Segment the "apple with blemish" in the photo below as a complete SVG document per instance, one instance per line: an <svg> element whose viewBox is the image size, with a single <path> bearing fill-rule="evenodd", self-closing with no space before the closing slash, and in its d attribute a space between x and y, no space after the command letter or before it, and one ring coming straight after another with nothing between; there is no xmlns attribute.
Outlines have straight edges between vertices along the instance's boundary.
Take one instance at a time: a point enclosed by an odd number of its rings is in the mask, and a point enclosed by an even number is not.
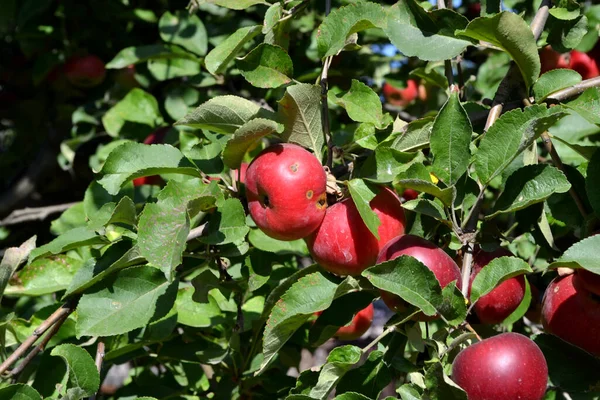
<svg viewBox="0 0 600 400"><path fill-rule="evenodd" d="M326 188L326 174L318 159L311 153L300 146L286 143L273 145L262 151L248 166L245 177L247 201L250 214L257 226L267 235L276 239L289 241L303 238L309 235L317 229L323 220L327 209Z"/></svg>
<svg viewBox="0 0 600 400"><path fill-rule="evenodd" d="M89 56L77 57L73 57L68 60L64 66L64 72L67 79L72 85L83 88L89 88L99 85L104 80L106 73L105 64L100 58L94 55L87 55Z"/></svg>
<svg viewBox="0 0 600 400"><path fill-rule="evenodd" d="M406 223L404 213L398 196L387 187L380 187L378 193L370 202L370 206L380 220L378 230L379 240L374 236L363 221L353 200L349 198L335 204L328 208L322 223L318 230L305 239L311 254L317 263L330 272L340 275L358 275L368 267L374 265L380 251L390 239L404 233Z"/></svg>
<svg viewBox="0 0 600 400"><path fill-rule="evenodd" d="M459 288L461 284L461 277L459 267L454 261L445 251L429 241L420 237L412 235L402 235L388 242L378 255L377 264L397 258L404 255L413 257L422 263L433 272L442 289L454 280ZM396 312L401 312L405 310L406 304L401 298L391 293L385 291L381 291L381 298L390 309ZM418 319L430 319L421 314Z"/></svg>
<svg viewBox="0 0 600 400"><path fill-rule="evenodd" d="M544 356L537 344L524 335L510 332L501 334L478 342L461 351L454 360L452 367L452 380L460 386L467 394L469 400L541 400L545 395L548 379L548 367Z"/></svg>
<svg viewBox="0 0 600 400"><path fill-rule="evenodd" d="M586 289L578 272L564 276L555 278L548 287L544 295L542 309L542 322L546 331L555 335L572 344L600 357L600 297Z"/></svg>
<svg viewBox="0 0 600 400"><path fill-rule="evenodd" d="M497 324L503 321L516 310L523 300L525 293L525 279L524 275L520 275L505 280L495 287L492 291L478 299L473 308L480 321L485 324ZM489 262L496 258L507 256L514 256L511 252L503 248L500 248L493 252L487 252L480 250L474 254L470 286L472 285L474 279ZM469 287L469 294L471 289Z"/></svg>

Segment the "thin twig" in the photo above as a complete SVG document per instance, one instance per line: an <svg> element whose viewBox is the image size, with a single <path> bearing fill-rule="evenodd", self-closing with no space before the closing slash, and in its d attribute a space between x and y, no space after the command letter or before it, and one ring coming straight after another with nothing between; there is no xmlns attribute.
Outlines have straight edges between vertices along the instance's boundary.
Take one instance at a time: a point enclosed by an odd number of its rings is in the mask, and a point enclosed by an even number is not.
<svg viewBox="0 0 600 400"><path fill-rule="evenodd" d="M327 96L328 92L328 71L332 62L333 56L327 56L323 62L322 72L320 76L321 94L322 116L322 125L325 143L327 144L327 155L326 166L331 170L333 167L333 142L330 131L329 113ZM328 16L331 10L331 0L326 0L325 3L326 10L324 15Z"/></svg>
<svg viewBox="0 0 600 400"><path fill-rule="evenodd" d="M103 359L104 361L105 351L105 342L101 339L99 339L97 345L97 349L95 359L95 364L99 374L101 374ZM95 400L97 397L97 393L90 397L90 400Z"/></svg>
<svg viewBox="0 0 600 400"><path fill-rule="evenodd" d="M68 314L62 315L60 319L53 325L38 345L34 347L18 366L11 370L9 374L13 377L18 376L23 370L35 357L38 354L44 350L46 346L59 330L64 322L65 322L69 315Z"/></svg>
<svg viewBox="0 0 600 400"><path fill-rule="evenodd" d="M8 358L0 365L0 375L7 371L9 367L17 361L39 338L45 332L65 316L67 316L75 310L76 301L69 301L57 310L44 321L40 325Z"/></svg>
<svg viewBox="0 0 600 400"><path fill-rule="evenodd" d="M554 101L558 102L566 100L570 98L578 95L586 90L586 89L600 86L600 76L594 78L588 79L581 82L568 88L563 89L553 93L548 96L546 100Z"/></svg>
<svg viewBox="0 0 600 400"><path fill-rule="evenodd" d="M201 236L205 233L208 223L205 223L191 230L190 231L187 237L186 241L190 241L197 238Z"/></svg>
<svg viewBox="0 0 600 400"><path fill-rule="evenodd" d="M0 226L5 226L12 225L28 221L39 220L43 220L51 214L62 212L79 203L80 202L69 203L33 208L26 208L12 211L8 216L0 221Z"/></svg>
<svg viewBox="0 0 600 400"><path fill-rule="evenodd" d="M465 321L464 325L467 329L468 330L475 335L476 338L480 341L484 340L481 337L468 322Z"/></svg>
<svg viewBox="0 0 600 400"><path fill-rule="evenodd" d="M441 359L447 354L454 349L459 345L467 340L478 337L472 332L467 332L460 335L452 341L448 347L443 351L440 353L438 358Z"/></svg>
<svg viewBox="0 0 600 400"><path fill-rule="evenodd" d="M392 325L383 331L382 333L366 346L362 349L362 353L364 354L370 349L374 346L378 344L382 339L390 333L396 330L397 326L398 325Z"/></svg>

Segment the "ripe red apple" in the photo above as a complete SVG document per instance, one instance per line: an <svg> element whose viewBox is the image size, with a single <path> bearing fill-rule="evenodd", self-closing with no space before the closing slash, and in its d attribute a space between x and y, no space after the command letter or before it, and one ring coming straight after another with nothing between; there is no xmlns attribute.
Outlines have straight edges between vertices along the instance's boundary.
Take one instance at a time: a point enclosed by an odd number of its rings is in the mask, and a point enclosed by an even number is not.
<svg viewBox="0 0 600 400"><path fill-rule="evenodd" d="M595 355L600 357L600 299L584 288L578 274L576 273L554 279L546 290L543 301L542 312L542 322L545 330Z"/></svg>
<svg viewBox="0 0 600 400"><path fill-rule="evenodd" d="M429 268L433 272L441 287L443 288L453 281L457 281L457 286L460 287L461 277L459 267L449 255L433 243L420 237L412 235L403 235L395 238L388 242L385 247L381 250L377 259L377 264L394 259L403 255L412 256ZM405 308L405 302L400 297L385 291L381 291L381 298L390 309L396 312L402 312ZM422 315L418 317L423 320L432 319Z"/></svg>
<svg viewBox="0 0 600 400"><path fill-rule="evenodd" d="M249 164L244 162L242 162L239 169L235 169L231 171L232 175L232 179L237 181L239 177L239 182L243 184L245 184L247 171Z"/></svg>
<svg viewBox="0 0 600 400"><path fill-rule="evenodd" d="M599 68L596 61L587 54L574 50L570 51L570 60L569 67L577 72L581 75L583 79L590 79L596 77L600 75Z"/></svg>
<svg viewBox="0 0 600 400"><path fill-rule="evenodd" d="M402 194L402 198L406 201L408 201L413 200L417 198L419 194L419 192L413 189L405 189Z"/></svg>
<svg viewBox="0 0 600 400"><path fill-rule="evenodd" d="M569 68L569 64L568 55L564 55L553 50L551 46L546 46L539 51L541 66L541 72L542 74L548 71L559 68Z"/></svg>
<svg viewBox="0 0 600 400"><path fill-rule="evenodd" d="M163 143L165 136L169 129L168 127L162 127L153 132L145 138L143 144L158 144ZM160 185L164 182L159 175L155 175L151 176L146 176L137 178L133 180L133 185L137 187L143 185Z"/></svg>
<svg viewBox="0 0 600 400"><path fill-rule="evenodd" d="M364 223L352 199L348 198L328 208L322 223L318 230L306 238L308 248L315 261L328 271L340 275L358 275L368 267L374 265L379 252L389 240L403 233L406 224L403 210L399 199L395 193L386 187L380 187L379 193L371 200L370 205L372 209L380 219L381 223L378 228L379 240L372 234Z"/></svg>
<svg viewBox="0 0 600 400"><path fill-rule="evenodd" d="M523 274L506 280L502 282L490 292L478 299L473 308L480 321L485 324L497 324L503 321L518 308L525 295L525 278ZM485 252L480 250L474 255L473 264L473 270L471 276L471 284L478 273L493 259L505 256L514 256L511 252L503 248L501 248L493 252Z"/></svg>
<svg viewBox="0 0 600 400"><path fill-rule="evenodd" d="M340 327L334 336L341 340L344 340L348 341L357 339L361 337L369 328L371 326L374 314L374 308L372 303L365 308L357 313L352 320L347 326Z"/></svg>
<svg viewBox="0 0 600 400"><path fill-rule="evenodd" d="M585 289L598 296L600 296L600 275L594 273L590 271L583 269L578 269L576 272L579 277L578 280L582 285Z"/></svg>
<svg viewBox="0 0 600 400"><path fill-rule="evenodd" d="M87 88L97 86L104 80L106 73L104 62L98 57L94 55L89 55L82 57L73 57L67 61L64 67L64 71L67 78L71 84L78 87Z"/></svg>
<svg viewBox="0 0 600 400"><path fill-rule="evenodd" d="M418 94L418 85L415 80L409 79L406 84L406 88L401 89L393 86L386 82L383 86L383 93L385 98L387 102L393 105L404 107L408 106L411 102L417 98Z"/></svg>
<svg viewBox="0 0 600 400"><path fill-rule="evenodd" d="M323 220L327 209L326 190L326 174L321 164L314 155L298 145L290 144L275 144L262 151L252 162L248 167L245 178L246 182L246 192L250 214L257 225L267 235L276 239L289 241L306 237L318 228Z"/></svg>
<svg viewBox="0 0 600 400"><path fill-rule="evenodd" d="M511 399L530 400L541 400L545 394L548 378L548 370L546 361L542 352L536 344L526 336L515 333L504 333L474 344L461 351L455 359L452 368L452 379L467 393L469 400L507 400Z"/></svg>

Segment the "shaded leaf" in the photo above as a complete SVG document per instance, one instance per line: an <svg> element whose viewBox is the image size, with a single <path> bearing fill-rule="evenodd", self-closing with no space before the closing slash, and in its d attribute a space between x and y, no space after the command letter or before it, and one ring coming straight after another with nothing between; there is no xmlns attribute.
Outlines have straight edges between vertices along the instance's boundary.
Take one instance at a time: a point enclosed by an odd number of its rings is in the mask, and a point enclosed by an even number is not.
<svg viewBox="0 0 600 400"><path fill-rule="evenodd" d="M28 385L24 384L13 384L4 387L0 389L0 399L23 400L42 400L41 396L35 389Z"/></svg>
<svg viewBox="0 0 600 400"><path fill-rule="evenodd" d="M62 358L67 366L68 382L67 389L64 394L64 398L69 399L79 399L95 395L99 388L100 384L100 377L94 361L88 352L81 347L71 344L64 344L54 348L51 353L52 356L57 356Z"/></svg>
<svg viewBox="0 0 600 400"><path fill-rule="evenodd" d="M359 361L362 354L361 349L355 346L347 345L335 348L329 353L326 363L322 366L317 383L312 389L309 394L312 398L319 399L326 399L328 395L333 389L339 380Z"/></svg>
<svg viewBox="0 0 600 400"><path fill-rule="evenodd" d="M441 206L437 203L431 200L427 199L415 199L403 203L403 208L419 213L430 216L446 224L447 225L451 225L450 221L448 221L445 212Z"/></svg>
<svg viewBox="0 0 600 400"><path fill-rule="evenodd" d="M380 219L370 206L370 201L374 199L378 192L378 190L374 190L361 179L353 179L348 182L348 188L353 201L363 221L373 235L379 240L379 236L378 229L381 223Z"/></svg>
<svg viewBox="0 0 600 400"><path fill-rule="evenodd" d="M106 64L106 69L120 69L125 67L152 59L185 58L192 60L198 60L195 56L176 46L159 44L157 45L150 45L130 47L121 50L110 62Z"/></svg>
<svg viewBox="0 0 600 400"><path fill-rule="evenodd" d="M266 88L275 88L290 83L293 75L293 64L292 60L285 50L278 46L262 43L241 59L236 60L236 65L245 79L255 87Z"/></svg>
<svg viewBox="0 0 600 400"><path fill-rule="evenodd" d="M223 160L226 165L232 169L239 168L247 151L253 146L255 142L259 140L263 137L272 134L279 134L283 132L283 126L275 121L262 118L256 118L247 122L234 132L233 136L227 143L223 151Z"/></svg>
<svg viewBox="0 0 600 400"><path fill-rule="evenodd" d="M337 399L340 399L342 393L346 393L347 400L353 399L352 395L357 394L363 395L364 398L371 398L378 399L380 393L389 383L392 377L388 367L384 361L384 352L375 350L369 354L367 359L364 364L357 368L347 372L339 382L336 387ZM356 397L358 400L360 397Z"/></svg>
<svg viewBox="0 0 600 400"><path fill-rule="evenodd" d="M581 82L582 79L579 73L570 69L556 69L547 72L540 76L540 77L535 83L533 87L533 92L535 100L538 103L544 100L550 95L555 92L562 89L567 88Z"/></svg>
<svg viewBox="0 0 600 400"><path fill-rule="evenodd" d="M598 179L600 176L600 151L596 151L594 155L591 159L589 163L587 168L586 181L586 191L591 205L596 215L600 217L600 187Z"/></svg>
<svg viewBox="0 0 600 400"><path fill-rule="evenodd" d="M108 241L105 237L98 235L93 231L85 227L80 227L71 230L59 236L47 244L34 249L29 255L28 263L32 263L37 258L53 254L55 255L60 253L80 247L108 243Z"/></svg>
<svg viewBox="0 0 600 400"><path fill-rule="evenodd" d="M32 250L35 249L37 236L33 236L18 247L11 247L5 250L5 252L0 263L0 299L1 299L8 283L10 279L16 270L29 256Z"/></svg>
<svg viewBox="0 0 600 400"><path fill-rule="evenodd" d="M569 267L576 268L580 267L590 271L596 274L600 275L600 259L597 255L600 244L600 235L595 235L584 239L574 244L565 251L560 259L550 264L548 268Z"/></svg>
<svg viewBox="0 0 600 400"><path fill-rule="evenodd" d="M427 117L425 118L418 119L407 124L402 130L401 134L396 137L392 143L391 147L399 151L406 152L417 151L429 146L430 137L433 125L434 117Z"/></svg>
<svg viewBox="0 0 600 400"><path fill-rule="evenodd" d="M208 39L206 29L198 16L183 10L178 10L173 14L167 11L163 14L158 23L160 35L163 41L179 45L188 50L200 55L205 55L208 47Z"/></svg>
<svg viewBox="0 0 600 400"><path fill-rule="evenodd" d="M467 400L467 394L444 373L444 368L440 362L436 362L426 370L425 381L428 397L433 400Z"/></svg>
<svg viewBox="0 0 600 400"><path fill-rule="evenodd" d="M337 104L345 108L350 118L357 122L370 123L374 125L379 129L383 129L393 122L388 114L383 115L382 104L380 98L370 87L357 80L353 79L350 90L340 95L333 95L331 96Z"/></svg>
<svg viewBox="0 0 600 400"><path fill-rule="evenodd" d="M580 115L588 121L597 125L600 125L600 88L594 87L595 88L590 88L585 91L577 98L564 104L567 107L576 111Z"/></svg>
<svg viewBox="0 0 600 400"><path fill-rule="evenodd" d="M65 255L58 255L42 259L38 259L27 265L23 268L11 279L10 284L7 288L5 293L13 295L17 295L38 296L53 293L67 288L76 272L83 264L82 260L69 257Z"/></svg>
<svg viewBox="0 0 600 400"><path fill-rule="evenodd" d="M240 28L208 53L205 59L205 65L207 69L211 74L216 75L222 73L240 50L241 50L245 43L251 40L261 32L262 26L258 25Z"/></svg>
<svg viewBox="0 0 600 400"><path fill-rule="evenodd" d="M243 240L250 229L246 224L246 218L245 211L239 199L231 198L217 203L217 211L211 217L205 235L199 238L203 243L210 244L225 244Z"/></svg>
<svg viewBox="0 0 600 400"><path fill-rule="evenodd" d="M154 96L138 88L134 88L121 100L104 114L102 118L102 122L106 130L111 136L128 138L143 139L162 123L163 119L160 113L157 101Z"/></svg>

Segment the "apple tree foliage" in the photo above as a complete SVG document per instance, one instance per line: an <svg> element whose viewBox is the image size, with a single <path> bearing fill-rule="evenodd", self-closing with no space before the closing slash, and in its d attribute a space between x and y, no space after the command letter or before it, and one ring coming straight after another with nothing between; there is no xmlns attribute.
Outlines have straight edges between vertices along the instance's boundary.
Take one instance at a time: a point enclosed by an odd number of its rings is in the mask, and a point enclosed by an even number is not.
<svg viewBox="0 0 600 400"><path fill-rule="evenodd" d="M524 314L540 305L532 286L543 291L560 267L583 268L600 275L600 236L590 236L600 225L600 90L596 85L556 101L556 93L582 83L578 72L557 69L541 75L539 49L547 44L562 52L592 49L598 40L600 6L584 1L483 0L478 12L472 0L447 8L415 0L385 1L337 0L326 11L326 0L196 0L181 2L8 0L0 12L4 75L0 128L2 187L8 193L21 175L38 166L65 170L62 200L72 200L68 182L86 182L83 188L73 190L76 202L48 225L37 224L34 233L18 225L2 227L3 258L0 270L2 359L6 359L54 313L67 308L40 353L5 370L0 387L0 399L84 398L96 395L111 366L129 363L128 375L116 393L104 388L100 398L249 399L377 399L384 388L400 399L466 399L466 394L450 380L451 364L459 349L476 340L470 329L485 338L502 331L521 332L535 339L547 358L550 383L546 398L592 399L600 396L600 360L550 334ZM371 267L356 277L337 277L311 262L304 241L280 242L261 233L248 215L238 169L272 142L299 143L330 167L344 196L352 196L366 225L375 232L380 221L368 206L376 184L419 191L419 197L403 204L408 218L407 232L432 240L459 261L474 244L488 251L506 245L517 257L497 259L476 278L468 300L454 284L443 289L426 266L408 256ZM299 372L301 359L327 341L360 310L379 297L379 288L395 294L409 303L405 312L389 318L380 336L335 346L321 366ZM472 319L471 305L507 278L522 274L528 277L527 293L518 309L498 326L485 326ZM71 54L96 53L106 62L107 76L100 86L88 89L74 88L60 76L60 66ZM389 104L381 94L384 81L403 88L409 78L419 82L423 93L404 109ZM160 126L169 128L162 145L140 143ZM162 185L133 186L133 179L160 174ZM548 18L538 39L531 30L535 14L540 12ZM410 319L417 312L440 317L427 323ZM489 117L501 98L502 115ZM38 187L60 184L38 179ZM58 149L47 158L40 148Z"/></svg>

